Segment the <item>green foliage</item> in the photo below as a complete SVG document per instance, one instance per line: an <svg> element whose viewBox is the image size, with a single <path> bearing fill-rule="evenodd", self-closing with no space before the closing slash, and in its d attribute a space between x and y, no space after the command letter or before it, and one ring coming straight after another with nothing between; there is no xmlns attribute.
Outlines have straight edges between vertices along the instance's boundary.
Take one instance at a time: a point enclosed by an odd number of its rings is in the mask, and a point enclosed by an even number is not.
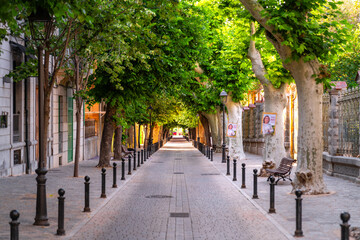
<svg viewBox="0 0 360 240"><path fill-rule="evenodd" d="M288 61L293 60L297 60L303 57L306 61L317 58L322 61L326 61L336 55L339 49L339 45L344 44L348 39L348 31L350 27L346 21L333 21L332 19L342 13L338 9L338 5L342 3L334 0L297 0L283 1L272 0L268 1L259 1L265 10L262 13L263 17L268 18L267 24L271 25L275 28L275 33L280 33L283 38L281 44L287 45L293 50L291 57Z"/></svg>

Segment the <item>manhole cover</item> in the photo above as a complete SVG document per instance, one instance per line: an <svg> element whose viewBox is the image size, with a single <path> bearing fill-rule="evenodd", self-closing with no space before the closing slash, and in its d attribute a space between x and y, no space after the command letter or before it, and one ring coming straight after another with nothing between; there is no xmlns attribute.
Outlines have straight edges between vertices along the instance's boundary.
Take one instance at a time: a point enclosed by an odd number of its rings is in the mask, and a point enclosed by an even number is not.
<svg viewBox="0 0 360 240"><path fill-rule="evenodd" d="M174 172L174 174L185 174L182 172Z"/></svg>
<svg viewBox="0 0 360 240"><path fill-rule="evenodd" d="M160 199L167 198L172 198L172 196L166 195L149 195L151 196L146 196L146 198L156 198Z"/></svg>
<svg viewBox="0 0 360 240"><path fill-rule="evenodd" d="M200 175L205 176L217 175L221 175L218 173L205 173Z"/></svg>
<svg viewBox="0 0 360 240"><path fill-rule="evenodd" d="M170 217L172 217L185 218L189 217L189 213L170 213Z"/></svg>

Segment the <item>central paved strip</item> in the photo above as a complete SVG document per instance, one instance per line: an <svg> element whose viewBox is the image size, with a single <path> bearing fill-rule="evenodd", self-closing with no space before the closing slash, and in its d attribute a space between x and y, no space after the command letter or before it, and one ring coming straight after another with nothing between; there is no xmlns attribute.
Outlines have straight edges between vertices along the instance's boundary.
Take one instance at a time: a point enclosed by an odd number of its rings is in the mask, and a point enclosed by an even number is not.
<svg viewBox="0 0 360 240"><path fill-rule="evenodd" d="M128 182L109 203L100 210L72 239L157 239L215 239L242 239L247 240L286 239L278 229L261 213L221 174L213 166L205 157L184 140L175 139L165 145L162 149L152 156L150 161L139 169L137 175Z"/></svg>

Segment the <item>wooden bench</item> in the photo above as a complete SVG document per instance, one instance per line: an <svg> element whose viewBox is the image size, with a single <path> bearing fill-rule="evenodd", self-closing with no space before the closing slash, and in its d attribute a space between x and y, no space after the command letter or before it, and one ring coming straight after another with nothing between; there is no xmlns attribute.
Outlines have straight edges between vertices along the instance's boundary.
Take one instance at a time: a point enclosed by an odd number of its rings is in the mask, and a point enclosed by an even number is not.
<svg viewBox="0 0 360 240"><path fill-rule="evenodd" d="M267 173L271 174L267 180L268 182L270 178L270 176L278 177L277 181L276 179L276 185L280 179L283 179L284 181L287 179L289 179L292 183L292 180L290 176L292 168L292 164L297 160L295 160L291 158L283 157L279 165L276 169L266 169L266 173Z"/></svg>
<svg viewBox="0 0 360 240"><path fill-rule="evenodd" d="M121 145L121 150L122 158L124 158L128 156L129 155L131 155L133 158L133 155L134 149L129 148L129 150L125 145Z"/></svg>

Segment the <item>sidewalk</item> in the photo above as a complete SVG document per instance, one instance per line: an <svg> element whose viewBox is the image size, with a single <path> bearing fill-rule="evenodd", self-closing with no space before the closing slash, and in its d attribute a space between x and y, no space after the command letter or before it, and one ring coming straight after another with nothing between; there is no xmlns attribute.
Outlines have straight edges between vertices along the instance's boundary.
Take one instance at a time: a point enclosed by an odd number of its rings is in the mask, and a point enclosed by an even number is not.
<svg viewBox="0 0 360 240"><path fill-rule="evenodd" d="M112 168L107 168L106 181L106 199L100 198L101 192L101 169L95 167L98 162L98 158L80 162L78 179L73 177L73 164L52 169L50 169L46 175L47 179L46 185L47 197L47 212L50 226L46 227L38 226L33 226L34 221L36 204L36 174L0 178L0 239L10 239L10 219L9 214L11 210L16 209L20 214L19 219L20 223L19 227L20 239L55 239L64 238L55 235L57 229L58 213L58 189L62 187L65 191L65 231L68 236L72 229L90 218L114 196L122 187L125 184L134 177L143 165L136 171L132 171L132 175L127 175L128 171L127 160L126 162L125 181L121 181L121 161L116 161L117 165L117 182L118 188L112 188L113 174ZM82 212L84 207L84 178L86 175L90 177L90 203L91 213L86 213Z"/></svg>
<svg viewBox="0 0 360 240"><path fill-rule="evenodd" d="M154 155L152 160L95 216L74 235L72 239L83 239L90 240L103 239L116 240L120 239L133 240L212 240L284 240L289 238L241 194L226 177L222 176L212 164L204 158L200 152L193 148L191 144L182 139L175 138Z"/></svg>
<svg viewBox="0 0 360 240"><path fill-rule="evenodd" d="M0 178L0 239L10 239L9 212L14 209L20 211L20 239L175 239L262 239L291 239L295 229L295 196L290 194L291 188L289 181L280 181L276 187L275 202L276 214L268 214L269 204L269 185L265 178L258 178L258 191L259 199L252 199L253 168L260 169L262 161L260 156L248 154L246 160L238 162L236 183L232 181L232 176L226 176L226 164L221 163L221 153L214 154L214 162L211 162L189 143L182 142L179 147L173 140L156 153L130 176L127 173L128 168L126 163L126 181L121 181L121 162L117 161L117 188L112 188L112 168L107 169L106 199L101 199L101 169L95 168L97 159L80 162L80 178L72 178L73 165L52 169L47 173L47 199L49 227L33 226L35 214L36 192L36 174L13 177ZM303 239L325 240L340 239L340 212L347 211L352 215L349 224L360 227L360 217L358 201L360 197L359 185L345 180L324 175L325 182L331 194L315 196L303 196ZM55 235L57 227L58 196L57 192L59 188L65 189L65 237L59 237ZM90 204L92 212L88 213L82 212L84 205L84 175L90 176L91 199ZM246 189L241 189L241 165L246 162ZM168 213L188 213L191 218L171 218ZM106 238L102 237L101 233L108 234ZM231 175L233 171L231 162Z"/></svg>
<svg viewBox="0 0 360 240"><path fill-rule="evenodd" d="M349 223L352 227L360 227L360 207L359 203L360 195L360 185L351 182L343 179L329 176L324 174L324 181L331 194L310 196L303 195L302 206L302 217L303 219L302 226L304 237L301 239L322 240L340 239L340 222L341 224L340 214L345 211L349 212L351 216ZM243 194L255 205L260 207L269 216L282 226L289 234L293 235L295 230L295 195L290 193L292 189L290 181L286 181L280 180L275 188L275 204L276 214L268 214L269 206L269 183L265 177L258 178L258 193L259 199L252 199L253 191L253 169L260 170L262 163L262 156L246 153L246 160L237 162L237 181L233 182L233 163L231 160L230 169L231 176L226 176L238 189ZM226 172L226 163L221 163L221 153L215 153L213 162L214 166L225 176ZM241 166L242 162L246 164L246 189L240 189L242 183ZM293 169L291 178L294 179L294 173L297 167L293 165Z"/></svg>

